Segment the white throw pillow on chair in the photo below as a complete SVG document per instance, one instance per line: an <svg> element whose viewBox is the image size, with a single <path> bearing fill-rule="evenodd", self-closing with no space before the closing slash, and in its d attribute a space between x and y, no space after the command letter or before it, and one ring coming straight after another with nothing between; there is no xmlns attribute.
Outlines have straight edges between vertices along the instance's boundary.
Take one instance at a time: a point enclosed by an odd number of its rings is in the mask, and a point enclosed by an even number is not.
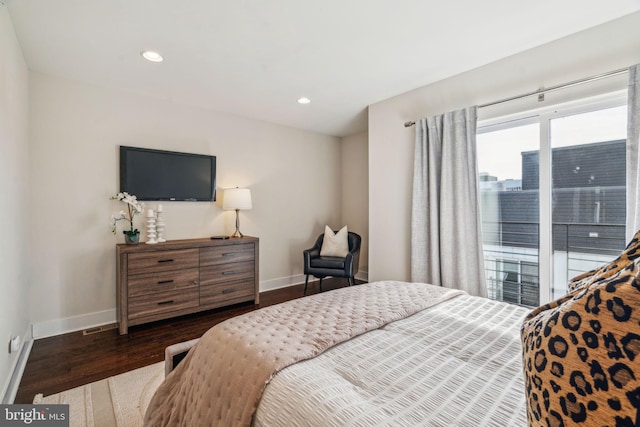
<svg viewBox="0 0 640 427"><path fill-rule="evenodd" d="M325 231L322 246L320 252L320 256L327 256L344 257L349 253L348 240L348 230L346 225L335 234L329 226L325 226Z"/></svg>

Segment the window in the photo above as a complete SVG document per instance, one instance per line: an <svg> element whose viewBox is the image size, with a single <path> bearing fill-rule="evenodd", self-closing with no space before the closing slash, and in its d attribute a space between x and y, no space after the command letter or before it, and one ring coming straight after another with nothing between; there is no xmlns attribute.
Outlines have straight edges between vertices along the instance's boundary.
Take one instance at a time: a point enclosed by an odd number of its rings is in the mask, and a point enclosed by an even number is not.
<svg viewBox="0 0 640 427"><path fill-rule="evenodd" d="M576 275L600 265L616 256L625 246L625 195L626 98L618 96L602 101L582 103L479 124L477 140L485 269L490 297L528 306L535 306L557 298L565 293L567 281Z"/></svg>

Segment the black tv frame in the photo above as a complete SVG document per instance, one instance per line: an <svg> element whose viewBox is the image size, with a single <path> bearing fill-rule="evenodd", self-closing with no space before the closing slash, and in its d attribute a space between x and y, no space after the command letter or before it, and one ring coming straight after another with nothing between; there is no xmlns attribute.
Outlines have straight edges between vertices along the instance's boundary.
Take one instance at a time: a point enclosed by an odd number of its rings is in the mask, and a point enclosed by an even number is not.
<svg viewBox="0 0 640 427"><path fill-rule="evenodd" d="M120 180L119 184L120 192L126 192L136 195L137 199L143 201L206 201L210 202L216 200L216 156L191 153L161 150L137 147L125 146L119 146L119 168L120 166L119 175ZM211 197L204 198L200 197L184 197L184 195L175 195L163 194L161 190L158 195L153 196L146 194L137 194L134 189L128 187L127 155L131 152L144 153L170 157L175 156L205 159L211 163L211 174L210 178L211 190Z"/></svg>

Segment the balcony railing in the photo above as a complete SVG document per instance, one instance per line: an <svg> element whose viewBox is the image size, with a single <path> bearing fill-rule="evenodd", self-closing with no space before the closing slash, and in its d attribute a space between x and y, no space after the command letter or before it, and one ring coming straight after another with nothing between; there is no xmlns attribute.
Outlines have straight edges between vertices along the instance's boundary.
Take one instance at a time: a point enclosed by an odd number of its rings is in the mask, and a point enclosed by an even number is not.
<svg viewBox="0 0 640 427"><path fill-rule="evenodd" d="M483 221L483 239L485 270L489 297L495 299L533 307L540 304L539 283L539 224L532 222L499 222ZM544 300L556 298L566 293L566 284L570 278L599 266L616 257L625 246L625 225L611 224L568 223L553 223L553 260L554 270L550 297L543 296Z"/></svg>

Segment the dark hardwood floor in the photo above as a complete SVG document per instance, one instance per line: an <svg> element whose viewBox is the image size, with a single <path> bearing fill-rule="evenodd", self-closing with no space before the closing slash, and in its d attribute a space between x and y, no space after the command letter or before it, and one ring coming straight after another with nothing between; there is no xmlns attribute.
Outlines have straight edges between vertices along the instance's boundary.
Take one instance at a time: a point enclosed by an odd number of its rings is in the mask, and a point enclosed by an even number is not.
<svg viewBox="0 0 640 427"><path fill-rule="evenodd" d="M130 327L128 335L118 335L118 329L112 329L84 336L82 331L36 340L33 345L14 403L32 403L35 394L42 393L46 396L164 360L164 351L167 346L199 337L211 327L229 318L263 307L302 297L304 285L297 285L281 289L260 293L260 306L248 303L138 326ZM323 292L349 285L347 280L330 278L323 281ZM318 293L318 281L309 283L308 295Z"/></svg>

